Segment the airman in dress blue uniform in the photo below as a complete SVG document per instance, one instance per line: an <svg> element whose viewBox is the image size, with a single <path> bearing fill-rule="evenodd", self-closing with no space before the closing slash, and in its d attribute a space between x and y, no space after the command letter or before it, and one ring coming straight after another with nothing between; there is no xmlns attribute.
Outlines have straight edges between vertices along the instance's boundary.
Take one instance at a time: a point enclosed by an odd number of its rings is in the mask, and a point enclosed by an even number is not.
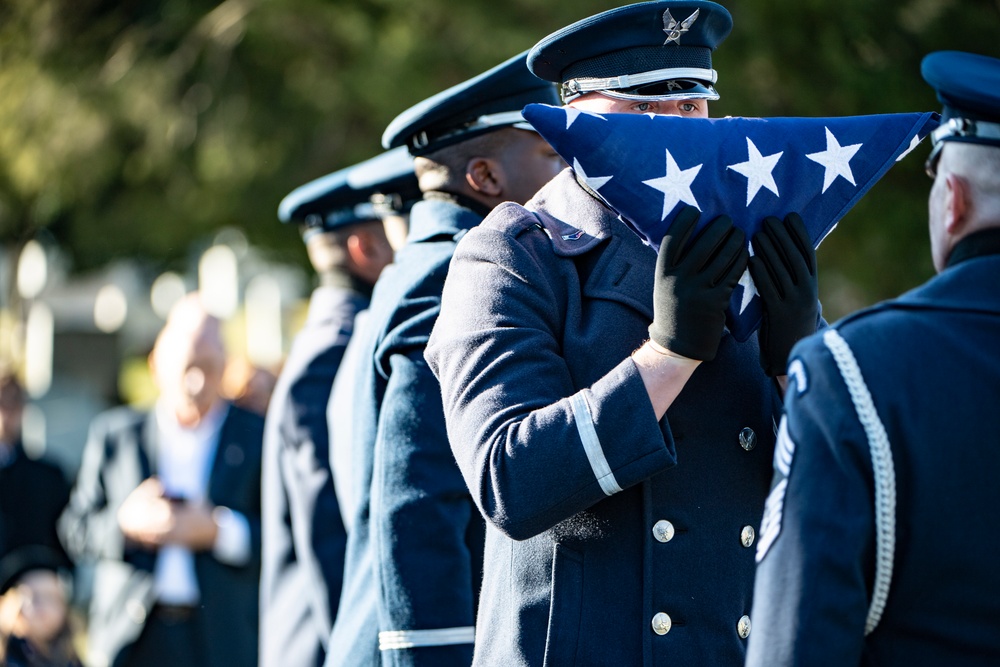
<svg viewBox="0 0 1000 667"><path fill-rule="evenodd" d="M530 102L557 103L555 87L532 76L521 54L474 78L430 98L402 113L389 125L382 139L385 147L407 146L414 159L423 199L412 208L407 243L376 285L365 333L368 346L356 371L352 444L356 504L348 542L345 588L331 643L327 666L405 665L466 666L471 663L476 608L481 580L484 526L452 456L446 435L439 388L422 355L439 309L441 291L457 239L480 222L492 207L505 200L525 201L564 166L557 154L525 123L520 110Z"/></svg>
<svg viewBox="0 0 1000 667"><path fill-rule="evenodd" d="M768 488L781 389L763 368L783 367L795 333L816 331L817 307L814 278L796 288L803 309L765 302L765 317L783 314L799 328L739 343L724 329L724 308L748 261L745 238L726 218L718 218L690 241L697 210L681 211L658 255L579 181L585 177L566 169L524 206L503 203L462 239L454 256L426 358L440 381L449 436L455 456L487 525L484 578L473 664L483 666L602 665L742 665L750 623L754 541ZM529 65L537 76L561 83L564 101L578 110L707 116L707 101L718 98L710 53L732 28L728 11L711 1L658 1L618 8L576 23L542 40L529 54Z"/></svg>
<svg viewBox="0 0 1000 667"><path fill-rule="evenodd" d="M262 490L262 542L260 601L260 667L316 667L322 664L341 592L346 534L329 465L329 434L325 413L331 387L359 311L367 307L376 278L393 257L379 214L369 199L378 191L380 201L412 202L419 194L411 160L404 150L388 152L354 167L340 170L294 190L279 205L279 220L299 224L311 262L321 282L311 295L307 320L292 345L270 403L265 424ZM360 181L357 174L375 170L372 178Z"/></svg>
<svg viewBox="0 0 1000 667"><path fill-rule="evenodd" d="M925 57L921 71L944 105L943 123L934 133L928 172L935 179L928 198L932 257L938 275L913 291L843 319L826 332L803 341L793 350L789 367L790 382L775 462L775 478L757 548L758 567L753 612L755 624L746 665L754 667L881 665L1000 665L1000 573L996 561L1000 517L995 510L1000 463L995 451L1000 385L1000 100L1000 60L961 52L936 52Z"/></svg>

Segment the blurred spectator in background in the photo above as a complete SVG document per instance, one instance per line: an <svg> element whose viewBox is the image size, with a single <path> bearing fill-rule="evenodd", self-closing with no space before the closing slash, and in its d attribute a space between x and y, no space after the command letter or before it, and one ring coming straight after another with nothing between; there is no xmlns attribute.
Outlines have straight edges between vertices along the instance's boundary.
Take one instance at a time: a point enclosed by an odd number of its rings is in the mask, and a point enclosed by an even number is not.
<svg viewBox="0 0 1000 667"><path fill-rule="evenodd" d="M28 546L15 550L0 559L0 665L7 667L79 667L80 663L73 645L73 635L69 620L69 573L66 569L65 554L42 546Z"/></svg>
<svg viewBox="0 0 1000 667"><path fill-rule="evenodd" d="M34 460L26 455L21 439L22 418L25 405L25 393L15 374L6 368L0 371L0 558L21 547L29 545L42 545L55 551L68 566L68 561L57 536L56 523L69 498L69 485L62 472L57 466L42 460Z"/></svg>
<svg viewBox="0 0 1000 667"><path fill-rule="evenodd" d="M326 416L333 383L360 312L367 308L376 279L394 255L377 209L369 202L370 186L356 186L354 176L364 168L373 168L380 188L391 193L409 187L409 196L396 198L399 203L420 196L410 156L397 150L329 175L296 189L283 200L278 215L283 222L298 221L307 253L321 283L311 295L307 320L294 340L267 414L265 430L262 511L262 553L260 666L265 667L314 667L322 665L341 592L346 534L330 467L330 436Z"/></svg>
<svg viewBox="0 0 1000 667"><path fill-rule="evenodd" d="M65 544L75 558L97 558L89 622L88 664L143 667L173 666L210 667L250 666L256 663L259 562L260 459L264 420L223 400L219 392L226 358L218 320L208 315L194 293L176 304L150 355L151 370L160 394L154 410L145 414L121 407L100 415L94 421L75 488L60 525Z"/></svg>

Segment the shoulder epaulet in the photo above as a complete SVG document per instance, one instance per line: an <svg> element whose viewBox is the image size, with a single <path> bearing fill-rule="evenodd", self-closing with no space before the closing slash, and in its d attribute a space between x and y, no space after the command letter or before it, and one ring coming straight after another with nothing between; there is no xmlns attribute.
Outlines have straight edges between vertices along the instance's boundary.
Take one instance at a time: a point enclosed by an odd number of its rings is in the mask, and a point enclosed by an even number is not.
<svg viewBox="0 0 1000 667"><path fill-rule="evenodd" d="M531 211L514 202L504 202L493 209L480 226L491 229L516 238L525 232L540 227L538 219Z"/></svg>

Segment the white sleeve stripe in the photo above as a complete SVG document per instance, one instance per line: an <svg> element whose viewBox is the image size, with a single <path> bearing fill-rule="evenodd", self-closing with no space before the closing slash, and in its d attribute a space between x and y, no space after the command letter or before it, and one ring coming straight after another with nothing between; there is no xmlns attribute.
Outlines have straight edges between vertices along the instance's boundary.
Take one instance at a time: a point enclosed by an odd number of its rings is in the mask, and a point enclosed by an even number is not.
<svg viewBox="0 0 1000 667"><path fill-rule="evenodd" d="M865 634L870 634L879 622L887 600L894 564L896 493L894 465L887 433L874 405L873 400L851 348L835 329L828 329L823 336L824 342L833 355L849 392L860 422L869 441L875 481L876 558L876 571L872 597L866 621Z"/></svg>
<svg viewBox="0 0 1000 667"><path fill-rule="evenodd" d="M592 419L589 407L582 393L577 393L569 398L578 432L586 455L594 474L604 493L608 496L623 491L616 480L604 453Z"/></svg>
<svg viewBox="0 0 1000 667"><path fill-rule="evenodd" d="M411 648L441 646L474 643L475 635L475 626L460 627L420 630L403 630L378 632L379 646L380 651L407 649Z"/></svg>

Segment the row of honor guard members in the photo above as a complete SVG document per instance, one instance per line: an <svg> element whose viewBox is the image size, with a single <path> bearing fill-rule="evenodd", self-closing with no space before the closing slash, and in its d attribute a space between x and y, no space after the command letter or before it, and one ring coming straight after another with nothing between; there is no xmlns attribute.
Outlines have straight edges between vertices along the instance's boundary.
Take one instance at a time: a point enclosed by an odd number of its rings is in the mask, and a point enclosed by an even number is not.
<svg viewBox="0 0 1000 667"><path fill-rule="evenodd" d="M653 287L680 274L652 277L656 257L567 171L543 192L530 213L506 204L494 216L502 231L484 231L465 262L496 265L455 279L445 310L473 328L454 330L451 321L427 357L445 383L440 388L422 356L441 305L441 291L456 244L502 201L524 203L563 165L524 122L519 111L529 102L559 103L552 81L561 84L565 101L582 109L707 116L707 100L716 99L710 53L732 28L728 12L712 2L665 2L629 6L587 19L545 39L535 49L413 107L394 120L382 138L387 148L406 145L414 157L424 199L414 209L407 245L376 287L368 329L349 346L358 360L340 374L329 413L332 430L349 423L348 440L337 440L333 470L349 535L341 601L325 664L469 664L476 641L476 664L600 664L609 645L620 659L740 661L747 632L754 529L766 492L778 392L760 367L781 368L795 338L816 327L816 307L798 313L799 332L771 339L758 355L756 339L739 346L720 327L703 332L684 313L701 302L724 304L734 281L679 302ZM474 630L483 546L478 508L490 521L482 608ZM595 270L608 262L640 267L623 284L590 284L613 270ZM677 357L669 349L710 361L664 420L663 412L700 362ZM512 282L503 278L530 267L505 264L538 252L538 275ZM646 386L665 366L679 368L677 386ZM441 392L447 401L461 395L469 405L447 405L451 441L464 481L449 450ZM717 221L714 235L741 249L738 232ZM521 321L524 312L502 312L524 301L545 321ZM649 343L628 359L645 338L650 318L662 344ZM687 460L676 454L683 430L689 431ZM349 452L349 474L336 461L342 447ZM536 302L538 286L543 288L551 303ZM721 486L731 490L728 500L714 497ZM741 273L747 258L731 251ZM802 286L815 302L815 283ZM627 76L642 85L625 88ZM548 331L547 341L528 335Z"/></svg>
<svg viewBox="0 0 1000 667"><path fill-rule="evenodd" d="M332 385L360 312L367 308L375 281L394 256L390 238L400 234L384 227L383 219L398 220L386 214L405 214L419 194L411 160L404 150L394 150L307 184L290 193L279 205L279 220L298 225L319 284L310 297L306 321L294 340L271 399L265 424L262 489L262 527L263 543L260 596L260 665L270 667L313 667L323 663L340 596L347 536L330 467L331 442L326 415ZM385 210L378 210L371 200L375 195Z"/></svg>
<svg viewBox="0 0 1000 667"><path fill-rule="evenodd" d="M360 369L371 381L359 395L371 404L366 433L353 441L364 459L357 512L368 552L355 561L366 567L383 660L391 664L466 659L473 628L420 622L457 609L445 603L426 614L407 577L438 583L421 564L422 523L436 514L421 506L444 482L421 476L418 463L437 462L425 438L432 390L417 377L420 347L440 381L451 446L477 506L488 521L482 604L477 625L475 664L667 664L741 664L751 627L749 614L754 547L767 483L780 391L764 376L782 373L792 344L819 325L814 282L802 285L796 313L765 303L765 317L793 322L792 328L738 345L721 326L689 321L686 312L725 305L733 280L748 264L740 235L718 219L690 243L689 257L711 240L725 248L718 267L727 278L710 290L668 291L668 282L696 282L700 271L675 254L694 215L686 212L656 259L568 170L524 206L504 203L473 229L446 230L437 238L411 234L410 243L447 243L449 256L458 235L468 230L454 257L430 343L426 340L439 300L425 289L429 275L443 276L447 261L390 289ZM947 441L955 420L927 406L919 423L892 417L889 441L902 444L889 457L906 461L897 489L902 523L895 595L873 618L868 598L879 597L874 559L884 530L870 506L874 473L861 421L830 442L831 404L852 418L856 398L849 397L829 339L850 340L876 397L896 396L899 415L930 399L934 368L908 361L940 356L948 369L982 368L998 314L988 287L998 246L997 158L1000 136L999 62L965 54L938 54L925 61L925 75L945 104L945 125L936 134L931 166L939 168L931 195L932 247L940 278L910 295L845 321L797 350L783 445L789 454L777 481L788 493L786 516L758 553L761 563L756 611L764 634L752 640L752 664L920 663L932 656L991 664L997 656L995 576L988 543L974 543L958 561L969 577L959 593L939 597L952 629L932 631L913 620L934 615L921 600L925 564L949 560L912 529L920 517L979 516L992 470L972 443L989 440L983 407L995 401L993 382L966 385L963 449L931 456L933 443ZM580 110L707 115L707 101L717 98L711 52L731 29L728 12L711 2L653 2L611 10L551 35L532 49L527 62L534 74L561 84L565 103ZM454 139L454 128L429 132L424 119L452 90L402 115L386 133L387 141L404 140L414 154L435 150L435 136ZM844 445L857 448L847 478L826 475ZM942 317L961 319L978 346L941 338L951 327ZM881 340L912 350L889 369L879 362ZM412 383L391 410L379 411L396 380ZM817 651L808 638L828 630L835 615L837 636ZM822 501L847 495L858 511L841 512ZM825 444L794 454L797 432ZM918 373L900 394L893 379L908 368ZM371 425L399 409L395 430ZM919 625L925 641L895 641ZM880 635L861 637L885 613ZM935 510L919 498L949 498ZM354 644L372 657L372 639ZM959 524L950 545L968 537ZM829 572L854 572L846 582Z"/></svg>
<svg viewBox="0 0 1000 667"><path fill-rule="evenodd" d="M352 495L356 502L350 523L343 595L330 642L327 666L406 665L469 665L472 659L475 617L481 581L484 525L449 448L438 386L422 355L440 307L440 295L456 243L499 203L509 200L524 202L564 166L560 158L524 121L520 111L530 102L559 103L554 87L530 75L523 53L474 78L430 98L402 113L389 125L383 137L384 148L406 146L412 156L423 197L411 210L408 240L376 286L365 327L364 348L353 371L353 410L347 415L335 401L331 407L331 423L352 418Z"/></svg>

